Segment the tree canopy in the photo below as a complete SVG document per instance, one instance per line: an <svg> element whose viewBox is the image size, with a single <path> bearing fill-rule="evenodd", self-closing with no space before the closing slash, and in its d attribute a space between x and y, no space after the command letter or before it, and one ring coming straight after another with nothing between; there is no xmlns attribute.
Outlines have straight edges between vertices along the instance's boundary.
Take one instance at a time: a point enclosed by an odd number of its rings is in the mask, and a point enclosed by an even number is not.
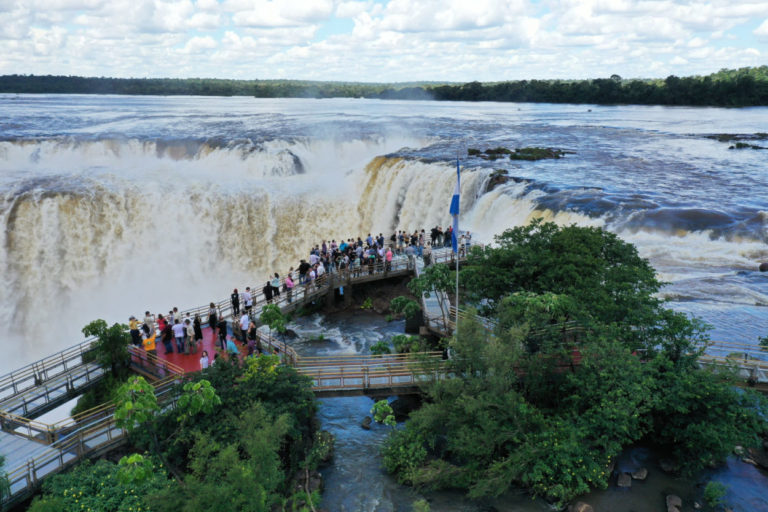
<svg viewBox="0 0 768 512"><path fill-rule="evenodd" d="M385 83L325 82L294 80L237 80L202 78L173 79L167 78L112 78L102 77L11 75L0 76L0 93L124 94L129 95L182 95L320 98L338 97L407 100L477 101L618 104L729 106L753 106L768 105L768 65L724 70L705 76L678 77L672 74L665 79L623 79L614 73L611 77L582 80L524 80L489 83L471 82L462 84L437 82Z"/></svg>
<svg viewBox="0 0 768 512"><path fill-rule="evenodd" d="M394 431L383 450L384 464L401 482L432 488L461 488L473 497L497 496L518 485L561 506L592 489L605 487L611 475L611 460L630 444L645 441L674 456L683 471L693 471L724 459L736 444L755 446L766 429L767 402L762 396L735 388L730 371L700 370L695 362L705 336L701 323L666 309L655 296L661 285L648 262L639 257L633 246L600 229L534 222L530 225L509 230L498 237L496 246L474 249L462 273L463 295L471 304L482 308L491 321L470 315L460 322L458 331L449 342L453 356L446 371L455 377L424 384L426 399L422 408L412 413L404 429Z"/></svg>

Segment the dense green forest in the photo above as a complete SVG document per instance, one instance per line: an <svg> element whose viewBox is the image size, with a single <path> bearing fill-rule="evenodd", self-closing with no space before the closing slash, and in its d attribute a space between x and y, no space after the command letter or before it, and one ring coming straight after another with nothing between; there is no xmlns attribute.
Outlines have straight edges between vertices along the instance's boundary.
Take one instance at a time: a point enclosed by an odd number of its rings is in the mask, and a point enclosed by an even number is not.
<svg viewBox="0 0 768 512"><path fill-rule="evenodd" d="M673 105L722 106L768 106L768 66L721 71L705 76L678 77L673 75L663 79L623 79L617 75L606 78L583 80L528 80L487 83L474 82L459 84L436 82L382 83L326 82L291 80L235 80L194 78L184 79L151 78L147 79L62 76L6 75L0 77L0 93L33 93L232 96L325 98L338 97L384 99L471 101Z"/></svg>
<svg viewBox="0 0 768 512"><path fill-rule="evenodd" d="M496 245L474 248L460 274L463 304L486 316L484 323L469 315L459 323L458 334L451 338L447 373L455 377L426 383L424 405L411 414L403 429L394 429L383 450L383 464L401 482L428 489L463 488L470 497L498 496L517 486L561 506L595 488L605 488L615 473L613 463L626 447L638 442L653 446L681 473L692 473L722 462L738 446L755 447L768 432L768 401L754 391L736 389L734 369L701 369L696 362L707 339L705 324L669 309L656 297L661 285L649 263L638 255L636 247L599 228L558 225L538 222L511 229L496 237ZM446 266L430 266L408 285L415 292L434 286L449 294L454 284Z"/></svg>

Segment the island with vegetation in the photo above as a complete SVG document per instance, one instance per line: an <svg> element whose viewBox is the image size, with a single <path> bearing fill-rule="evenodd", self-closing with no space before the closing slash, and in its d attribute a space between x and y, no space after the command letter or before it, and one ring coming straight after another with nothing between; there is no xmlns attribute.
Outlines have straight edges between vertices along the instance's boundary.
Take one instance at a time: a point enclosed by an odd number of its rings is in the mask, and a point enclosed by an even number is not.
<svg viewBox="0 0 768 512"><path fill-rule="evenodd" d="M424 82L394 83L329 82L294 80L241 80L198 78L179 79L163 78L113 78L101 77L14 75L0 76L0 93L108 94L145 95L253 96L261 98L332 98L336 97L411 100L473 101L612 104L722 106L735 107L768 105L768 66L726 69L704 76L679 77L672 75L664 79L626 79L614 74L609 77L583 80L524 80L483 83L475 81L467 83Z"/></svg>
<svg viewBox="0 0 768 512"><path fill-rule="evenodd" d="M634 246L599 228L566 226L537 222L499 234L494 245L473 249L460 274L462 300L476 312L460 319L458 333L449 342L448 372L453 378L426 383L424 405L412 413L404 427L393 431L383 450L384 465L400 482L426 489L462 489L473 498L499 495L520 487L561 507L593 489L606 488L613 472L615 459L623 450L637 443L648 444L669 457L661 463L670 471L689 474L721 463L737 447L757 447L768 432L768 401L758 393L736 387L735 373L727 369L700 368L696 360L707 344L706 324L664 307L657 294L661 286L650 263L639 257ZM454 280L445 268L432 267L410 285L416 291L435 287L451 294Z"/></svg>

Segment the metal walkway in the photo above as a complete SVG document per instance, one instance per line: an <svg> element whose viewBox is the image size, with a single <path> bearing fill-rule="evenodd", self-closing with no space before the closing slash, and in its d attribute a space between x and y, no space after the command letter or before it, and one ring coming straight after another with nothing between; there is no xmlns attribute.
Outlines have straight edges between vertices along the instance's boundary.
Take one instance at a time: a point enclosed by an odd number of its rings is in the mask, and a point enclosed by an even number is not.
<svg viewBox="0 0 768 512"><path fill-rule="evenodd" d="M415 354L371 355L351 355L304 357L296 362L295 367L299 373L312 379L312 388L316 396L321 397L360 395L385 396L417 392L420 383L444 377L444 364L441 351Z"/></svg>
<svg viewBox="0 0 768 512"><path fill-rule="evenodd" d="M95 362L87 362L95 339L90 339L0 377L0 411L33 419L51 410L78 395L97 382L104 376L105 370Z"/></svg>
<svg viewBox="0 0 768 512"><path fill-rule="evenodd" d="M10 494L2 503L2 508L6 509L30 497L45 477L67 469L83 459L101 455L117 447L127 439L126 432L115 425L113 416L114 404L108 403L53 425L48 425L23 418L16 417L13 424L4 423L4 430L8 427L12 431L0 432L0 453L6 457L7 476L10 484ZM183 375L175 368L139 350L132 349L132 367L144 369L142 373L168 376L153 383L159 401L163 407L175 406L175 398L170 391Z"/></svg>

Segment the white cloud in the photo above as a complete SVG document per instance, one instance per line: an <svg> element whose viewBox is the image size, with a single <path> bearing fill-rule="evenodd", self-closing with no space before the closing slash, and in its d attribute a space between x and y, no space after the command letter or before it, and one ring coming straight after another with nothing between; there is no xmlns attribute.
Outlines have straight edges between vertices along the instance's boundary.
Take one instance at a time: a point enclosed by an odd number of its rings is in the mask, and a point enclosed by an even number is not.
<svg viewBox="0 0 768 512"><path fill-rule="evenodd" d="M204 37L194 37L187 42L184 47L184 52L194 54L199 53L204 50L208 50L216 48L218 46L216 41L210 36L206 36Z"/></svg>
<svg viewBox="0 0 768 512"><path fill-rule="evenodd" d="M114 76L214 76L240 78L296 78L375 81L446 80L458 81L536 78L579 78L608 76L614 72L626 77L700 74L723 68L763 64L760 44L768 39L768 0L548 0L542 4L523 0L245 0L0 0L0 73L54 73ZM342 33L334 32L351 23L353 28ZM754 20L766 20L750 32ZM347 23L324 24L335 18Z"/></svg>
<svg viewBox="0 0 768 512"><path fill-rule="evenodd" d="M758 28L754 30L754 34L759 37L768 38L768 19L766 19Z"/></svg>

